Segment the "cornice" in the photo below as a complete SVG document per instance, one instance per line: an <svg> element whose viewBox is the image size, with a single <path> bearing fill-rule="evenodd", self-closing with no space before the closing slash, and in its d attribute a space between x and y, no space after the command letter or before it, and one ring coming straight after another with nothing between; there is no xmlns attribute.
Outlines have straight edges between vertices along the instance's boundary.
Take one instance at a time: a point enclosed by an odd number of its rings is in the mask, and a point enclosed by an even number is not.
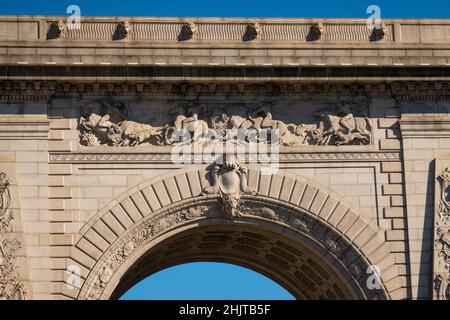
<svg viewBox="0 0 450 320"><path fill-rule="evenodd" d="M45 65L130 65L167 65L180 66L184 65L205 66L231 65L274 66L322 66L375 66L449 66L449 46L450 20L420 20L384 19L380 29L368 28L366 19L286 19L232 18L175 18L81 17L80 29L68 28L66 16L0 16L0 29L8 31L0 34L0 65L12 64ZM249 30L257 30L257 34L249 37ZM183 34L192 27L195 32L189 31L187 39ZM316 26L321 26L320 37L316 32Z"/></svg>
<svg viewBox="0 0 450 320"><path fill-rule="evenodd" d="M209 81L212 79L194 79L157 81L152 79L132 81L125 77L122 81L102 80L73 79L60 81L31 80L8 80L0 81L0 101L11 103L18 103L26 101L46 102L55 97L70 97L81 98L89 96L110 96L133 97L137 96L204 97L221 97L225 96L246 97L282 97L343 96L391 97L401 101L412 101L425 102L446 101L450 100L450 81L388 81L381 79L373 79L369 82L361 81L357 83L350 79L346 81L340 80L333 81L329 79L325 81L318 79L300 79L288 81L281 79L254 78L239 81L236 77L231 77L226 81Z"/></svg>

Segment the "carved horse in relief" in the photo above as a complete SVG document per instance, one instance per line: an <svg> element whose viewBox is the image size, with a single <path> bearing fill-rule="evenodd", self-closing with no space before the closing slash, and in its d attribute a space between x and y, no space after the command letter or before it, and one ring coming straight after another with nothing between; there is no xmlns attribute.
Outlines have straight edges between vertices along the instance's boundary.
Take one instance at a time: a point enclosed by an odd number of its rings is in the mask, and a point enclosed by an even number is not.
<svg viewBox="0 0 450 320"><path fill-rule="evenodd" d="M165 127L154 127L148 124L143 124L128 120L126 120L119 123L118 124L119 129L121 134L122 140L120 144L122 146L134 146L142 144L148 142L152 144L154 143L158 145L162 144L163 135L162 133Z"/></svg>
<svg viewBox="0 0 450 320"><path fill-rule="evenodd" d="M319 125L315 133L316 138L319 145L328 145L333 144L337 145L360 144L366 144L370 143L371 129L371 124L369 118L355 117L350 113L342 117L325 111L315 113L316 117L320 119Z"/></svg>

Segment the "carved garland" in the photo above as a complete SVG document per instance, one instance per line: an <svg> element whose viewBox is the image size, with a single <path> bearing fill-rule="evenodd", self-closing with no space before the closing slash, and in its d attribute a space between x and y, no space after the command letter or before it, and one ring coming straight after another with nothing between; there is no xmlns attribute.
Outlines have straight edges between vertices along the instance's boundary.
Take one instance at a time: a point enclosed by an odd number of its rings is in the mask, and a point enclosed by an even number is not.
<svg viewBox="0 0 450 320"><path fill-rule="evenodd" d="M146 245L147 243L175 226L197 219L203 219L223 216L220 203L208 196L198 197L195 202L188 202L167 208L161 209L154 216L148 217L132 228L112 245L103 255L94 267L85 282L79 294L78 299L97 299L101 298L114 273L134 251ZM384 289L369 290L366 285L367 275L365 271L369 265L361 253L354 248L351 243L322 221L289 205L273 201L273 203L255 196L244 194L239 209L239 214L242 216L263 218L286 225L315 240L333 256L347 266L354 279L359 285L368 299L388 299Z"/></svg>
<svg viewBox="0 0 450 320"><path fill-rule="evenodd" d="M18 267L16 263L16 259L15 252L22 246L16 238L4 237L5 234L13 231L12 224L14 217L13 211L10 208L11 201L10 186L9 180L4 172L0 172L0 177L0 300L25 300L27 293L23 285L19 280L19 276Z"/></svg>

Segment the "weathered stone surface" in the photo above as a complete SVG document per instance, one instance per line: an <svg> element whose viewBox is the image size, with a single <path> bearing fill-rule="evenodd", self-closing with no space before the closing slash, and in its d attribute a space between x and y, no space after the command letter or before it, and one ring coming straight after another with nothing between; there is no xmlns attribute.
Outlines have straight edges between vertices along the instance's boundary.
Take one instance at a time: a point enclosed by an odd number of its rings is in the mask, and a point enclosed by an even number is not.
<svg viewBox="0 0 450 320"><path fill-rule="evenodd" d="M448 54L450 47L446 38L450 25L447 20L385 20L379 30L367 30L366 20L304 19L256 19L84 18L82 31L68 30L62 17L2 16L0 23L0 172L5 173L1 181L0 235L1 255L14 273L0 273L0 289L12 284L18 289L0 297L17 299L62 298L84 299L115 298L132 283L130 274L144 276L174 262L189 262L190 257L243 262L278 279L294 279L280 283L302 299L336 298L447 299L450 281L448 258L448 177L450 137ZM381 268L382 289L374 293L366 288L368 262ZM231 133L236 159L219 163ZM212 154L194 154L199 146L215 150ZM176 131L188 133L180 139L171 134ZM267 147L277 156L268 161ZM142 258L147 269L133 263ZM73 278L81 281L77 289L72 284ZM245 139L235 138L238 133L246 133ZM277 134L264 141L265 134ZM271 138L280 138L275 146Z"/></svg>

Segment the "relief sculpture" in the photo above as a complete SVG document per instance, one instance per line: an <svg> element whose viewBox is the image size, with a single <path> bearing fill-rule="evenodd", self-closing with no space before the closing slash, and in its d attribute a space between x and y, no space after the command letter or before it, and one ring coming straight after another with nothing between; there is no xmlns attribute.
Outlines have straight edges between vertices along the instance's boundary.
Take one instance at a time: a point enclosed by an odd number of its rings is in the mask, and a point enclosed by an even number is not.
<svg viewBox="0 0 450 320"><path fill-rule="evenodd" d="M240 165L233 154L229 154L223 157L223 163L216 163L210 168L210 172L212 180L212 185L203 190L203 194L216 194L218 193L226 215L231 218L241 215L241 207L242 203L241 198L241 193L253 194L257 193L246 185L248 171Z"/></svg>
<svg viewBox="0 0 450 320"><path fill-rule="evenodd" d="M222 143L226 142L279 144L285 146L332 145L336 146L345 145L367 145L371 143L371 122L367 115L367 111L354 113L357 109L354 102L338 102L335 108L320 110L314 113L314 120L303 123L288 123L276 117L272 107L265 105L248 107L246 112L236 114L219 108L209 108L205 105L192 103L186 107L178 107L168 113L173 121L160 125L149 123L132 121L123 113L124 105L120 103L113 105L101 103L106 106L100 114L94 111L84 113L79 119L80 143L87 146L98 146L102 145L123 146L152 145L156 146L198 143ZM89 111L89 105L85 105L84 109Z"/></svg>
<svg viewBox="0 0 450 320"><path fill-rule="evenodd" d="M10 182L5 173L1 171L0 176L0 257L0 300L24 300L27 294L23 285L19 280L19 273L16 261L16 252L21 246L20 242L15 238L10 236L6 237L5 234L12 232L12 223L14 216L10 207L11 201Z"/></svg>
<svg viewBox="0 0 450 320"><path fill-rule="evenodd" d="M445 168L443 172L437 179L440 185L440 191L436 196L437 200L435 218L434 264L434 287L434 297L438 300L450 300L450 224L450 206L449 195L450 173L450 168Z"/></svg>

